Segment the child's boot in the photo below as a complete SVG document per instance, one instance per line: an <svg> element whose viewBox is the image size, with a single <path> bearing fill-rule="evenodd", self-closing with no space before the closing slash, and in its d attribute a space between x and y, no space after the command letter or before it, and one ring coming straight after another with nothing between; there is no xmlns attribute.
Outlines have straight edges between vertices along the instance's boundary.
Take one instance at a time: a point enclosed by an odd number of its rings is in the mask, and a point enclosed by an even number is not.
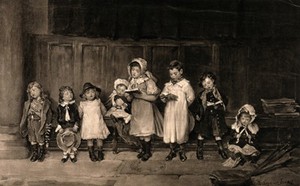
<svg viewBox="0 0 300 186"><path fill-rule="evenodd" d="M138 155L137 156L138 159L142 158L145 153L145 143L147 143L143 140L140 140L140 147L142 147L138 150L140 151Z"/></svg>
<svg viewBox="0 0 300 186"><path fill-rule="evenodd" d="M102 149L102 147L99 147L98 150L98 161L102 161L104 159L104 155Z"/></svg>
<svg viewBox="0 0 300 186"><path fill-rule="evenodd" d="M38 160L38 146L39 145L35 144L31 146L32 148L32 155L30 159L30 161L34 162Z"/></svg>
<svg viewBox="0 0 300 186"><path fill-rule="evenodd" d="M175 157L176 157L176 155L175 146L172 144L170 144L170 152L165 159L166 161L170 161L171 160Z"/></svg>
<svg viewBox="0 0 300 186"><path fill-rule="evenodd" d="M227 159L228 158L224 148L223 145L222 140L217 140L216 142L218 146L219 150L218 151L221 156L223 159Z"/></svg>
<svg viewBox="0 0 300 186"><path fill-rule="evenodd" d="M39 162L43 162L45 157L45 145L39 145L38 160Z"/></svg>
<svg viewBox="0 0 300 186"><path fill-rule="evenodd" d="M203 140L199 140L198 139L197 144L196 156L198 160L203 160L203 147L204 141Z"/></svg>
<svg viewBox="0 0 300 186"><path fill-rule="evenodd" d="M145 144L145 153L142 157L141 159L142 161L146 161L152 156L151 149L151 141L147 141L149 142L144 142Z"/></svg>
<svg viewBox="0 0 300 186"><path fill-rule="evenodd" d="M76 163L77 161L77 159L75 153L71 153L73 154L70 154L70 159L72 163Z"/></svg>
<svg viewBox="0 0 300 186"><path fill-rule="evenodd" d="M92 146L88 146L89 158L90 156L91 161L95 162L96 160L97 162L97 159L94 153L94 147Z"/></svg>
<svg viewBox="0 0 300 186"><path fill-rule="evenodd" d="M179 157L182 162L186 161L187 159L185 152L184 145L180 145Z"/></svg>
<svg viewBox="0 0 300 186"><path fill-rule="evenodd" d="M63 157L61 160L62 163L68 162L67 161L69 157L67 153L65 153L64 152Z"/></svg>

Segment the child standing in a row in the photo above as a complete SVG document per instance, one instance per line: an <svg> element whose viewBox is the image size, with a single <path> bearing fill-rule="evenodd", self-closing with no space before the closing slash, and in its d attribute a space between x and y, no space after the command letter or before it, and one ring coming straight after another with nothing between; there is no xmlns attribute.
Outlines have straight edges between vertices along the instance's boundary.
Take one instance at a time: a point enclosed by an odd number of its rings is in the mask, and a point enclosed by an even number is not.
<svg viewBox="0 0 300 186"><path fill-rule="evenodd" d="M47 130L51 128L52 116L51 103L45 94L41 85L38 82L34 81L29 83L27 88L28 100L24 104L23 113L22 118L20 124L20 132L23 137L27 137L31 145L32 154L30 160L30 161L34 162L38 160L38 161L43 162L45 155L45 141L46 141L45 137Z"/></svg>
<svg viewBox="0 0 300 186"><path fill-rule="evenodd" d="M200 85L205 89L197 96L197 100L194 105L194 110L196 122L195 127L195 132L198 133L198 142L196 154L198 159L201 160L203 159L203 150L204 138L207 137L213 136L215 139L219 149L219 153L223 159L227 159L227 155L223 146L222 139L223 135L227 132L228 128L225 121L225 112L227 101L226 97L220 92L216 86L216 77L213 73L210 72L202 74L200 78Z"/></svg>
<svg viewBox="0 0 300 186"><path fill-rule="evenodd" d="M101 89L97 87L90 83L84 83L83 90L80 96L84 100L80 102L79 108L79 112L82 119L81 139L87 140L89 154L91 161L100 161L104 159L104 155L102 151L103 141L110 133L103 118L106 112L106 109L100 99ZM94 144L95 139L97 143L98 156L95 155Z"/></svg>
<svg viewBox="0 0 300 186"><path fill-rule="evenodd" d="M175 149L177 144L180 146L179 157L181 161L185 161L187 158L185 154L184 148L184 144L188 141L190 132L193 128L189 120L189 114L188 109L189 105L193 102L195 97L194 92L188 80L183 77L183 64L179 61L175 60L170 62L169 68L170 82L166 83L164 88L160 96L161 100L166 103L165 111L164 116L164 135L163 139L165 143L170 144L170 154L166 157L166 161L172 160L176 155L176 151Z"/></svg>
<svg viewBox="0 0 300 186"><path fill-rule="evenodd" d="M133 97L131 108L132 117L131 122L130 134L139 138L142 146L141 152L136 156L143 161L147 161L152 155L151 150L151 135L155 134L162 137L162 117L154 102L157 98L160 92L159 88L156 85L155 81L147 76L147 61L141 58L135 58L128 64L129 82L129 89L136 89L140 92L136 93L132 93Z"/></svg>

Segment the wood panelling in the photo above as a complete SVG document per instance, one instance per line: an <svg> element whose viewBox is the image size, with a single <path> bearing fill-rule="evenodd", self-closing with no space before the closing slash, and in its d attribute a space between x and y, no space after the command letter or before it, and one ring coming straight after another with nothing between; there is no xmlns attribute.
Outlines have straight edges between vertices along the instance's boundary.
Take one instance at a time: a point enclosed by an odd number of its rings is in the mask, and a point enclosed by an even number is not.
<svg viewBox="0 0 300 186"><path fill-rule="evenodd" d="M169 75L167 68L169 65L170 61L181 58L180 57L179 46L154 46L150 48L151 52L151 58L149 68L152 72L158 79L158 81L157 83L159 87L163 88L165 83L170 80Z"/></svg>
<svg viewBox="0 0 300 186"><path fill-rule="evenodd" d="M73 87L75 93L78 101L82 89L82 85L86 82L90 82L102 88L101 98L105 102L113 89L113 83L116 78L128 78L127 64L134 58L139 57L145 58L148 62L148 68L158 79L158 86L162 89L164 85L169 79L169 74L167 68L171 60L178 59L184 62L186 77L190 80L192 84L196 84L199 75L199 71L210 69L217 71L218 64L217 57L213 57L216 53L211 43L195 42L191 45L187 42L161 41L146 42L122 41L124 42L72 37L44 36L38 36L34 41L34 51L33 64L35 71L34 79L42 83L52 99L57 104L58 98L58 90L61 85L68 85Z"/></svg>

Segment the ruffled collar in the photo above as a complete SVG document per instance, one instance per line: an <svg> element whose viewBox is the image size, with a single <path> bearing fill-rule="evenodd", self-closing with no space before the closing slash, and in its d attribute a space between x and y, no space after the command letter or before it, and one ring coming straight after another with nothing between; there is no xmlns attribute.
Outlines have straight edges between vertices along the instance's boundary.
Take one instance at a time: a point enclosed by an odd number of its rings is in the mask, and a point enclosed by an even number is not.
<svg viewBox="0 0 300 186"><path fill-rule="evenodd" d="M74 104L75 102L75 100L73 100L69 102L63 102L59 104L64 107L68 105Z"/></svg>

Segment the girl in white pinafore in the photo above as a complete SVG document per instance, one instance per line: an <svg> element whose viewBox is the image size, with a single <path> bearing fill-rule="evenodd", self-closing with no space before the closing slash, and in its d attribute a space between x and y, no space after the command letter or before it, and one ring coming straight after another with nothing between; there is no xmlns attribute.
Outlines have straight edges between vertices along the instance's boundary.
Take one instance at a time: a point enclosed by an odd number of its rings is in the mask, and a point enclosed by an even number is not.
<svg viewBox="0 0 300 186"><path fill-rule="evenodd" d="M100 99L99 96L101 89L95 86L90 83L85 83L83 87L83 91L80 96L85 100L80 102L79 108L79 112L82 119L82 123L81 136L82 139L87 140L88 149L90 158L93 161L100 161L104 159L104 155L102 151L103 141L110 133L104 121L103 117L107 111ZM94 140L98 141L97 142L98 152L98 158L94 153Z"/></svg>
<svg viewBox="0 0 300 186"><path fill-rule="evenodd" d="M161 100L166 103L164 118L164 134L163 139L165 143L170 144L170 154L166 157L166 161L172 160L176 155L175 147L178 145L180 146L179 157L181 161L187 160L184 149L184 145L188 140L190 131L193 129L193 123L194 121L188 110L188 106L193 102L195 97L194 92L188 80L182 77L183 73L183 64L179 61L175 60L170 62L169 69L169 73L171 80L165 84L165 86L160 96Z"/></svg>

